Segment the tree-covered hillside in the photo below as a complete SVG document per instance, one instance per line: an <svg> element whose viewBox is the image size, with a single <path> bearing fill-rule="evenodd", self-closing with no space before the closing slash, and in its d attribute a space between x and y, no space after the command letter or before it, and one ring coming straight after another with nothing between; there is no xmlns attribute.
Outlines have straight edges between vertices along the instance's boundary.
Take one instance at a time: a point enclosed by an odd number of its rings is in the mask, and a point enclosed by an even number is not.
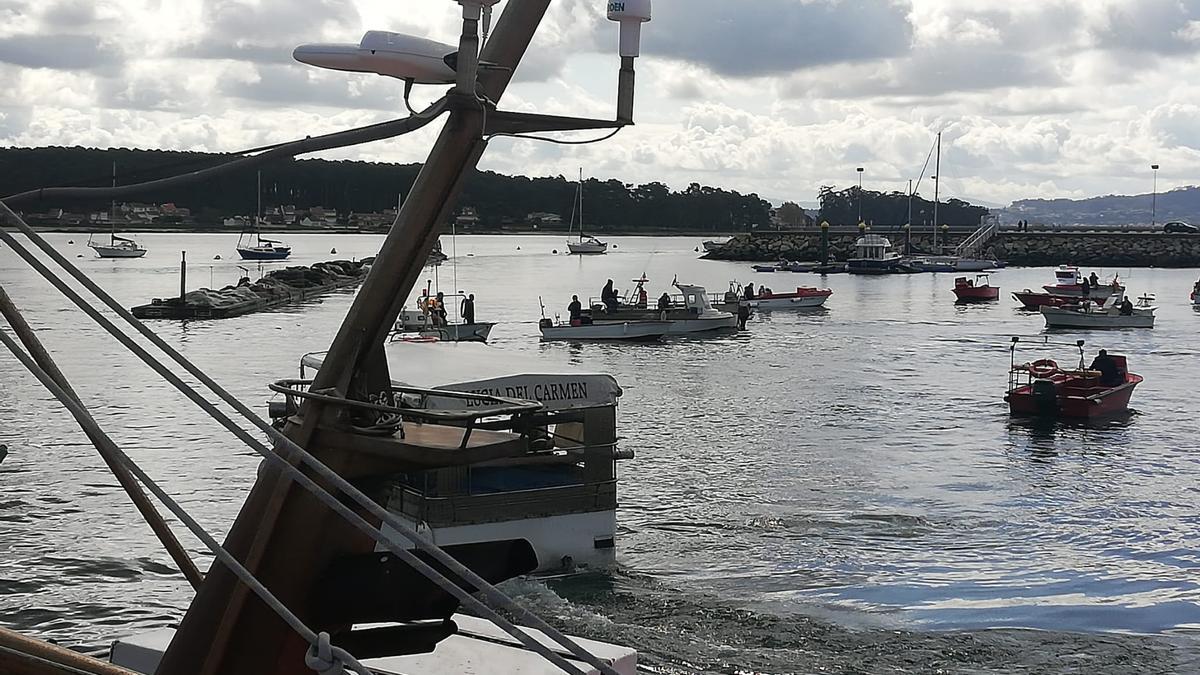
<svg viewBox="0 0 1200 675"><path fill-rule="evenodd" d="M584 186L584 211L588 230L640 230L741 231L770 225L770 204L759 197L693 184L683 191L672 191L664 184L629 185L620 181L589 179ZM112 180L112 166L116 164L117 184L129 184L212 166L226 160L226 156L189 152L49 147L0 149L0 193L5 195L46 186L108 186ZM340 214L378 212L395 205L399 196L408 194L420 165L316 160L285 160L262 166L263 208L267 212L280 205L334 209ZM511 177L489 172L476 172L468 177L459 209L473 208L484 228L524 222L530 213L557 213L569 223L577 184L561 177L551 178ZM213 221L225 216L254 213L256 206L256 177L254 169L224 175L207 182L146 194L135 201L170 203L189 208L201 221ZM87 204L73 203L27 202L21 205L24 210L105 208L107 202Z"/></svg>

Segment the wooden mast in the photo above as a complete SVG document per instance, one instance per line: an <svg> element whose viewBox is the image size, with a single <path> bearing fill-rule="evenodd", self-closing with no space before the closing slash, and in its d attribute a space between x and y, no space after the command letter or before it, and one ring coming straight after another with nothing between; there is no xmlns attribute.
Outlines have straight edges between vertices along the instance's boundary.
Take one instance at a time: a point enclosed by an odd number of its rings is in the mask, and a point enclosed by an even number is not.
<svg viewBox="0 0 1200 675"><path fill-rule="evenodd" d="M390 379L383 344L437 239L437 225L445 220L460 192L465 174L474 169L487 145L483 138L486 116L475 94L474 78L450 93L450 115L340 329L311 389L333 390L356 399L384 388ZM374 543L275 470L263 470L223 545L313 629L334 631L345 627L324 622L314 597L322 574L337 557L372 551ZM302 662L308 646L243 586L225 566L215 563L197 594L159 668L158 675L229 674L279 675L308 672ZM478 91L492 102L499 101L549 5L549 0L510 0L481 58L492 65L480 75ZM284 433L340 474L352 480L395 470L395 463L341 446L322 445L316 437L325 411L312 400L304 408L303 424L289 424ZM473 71L478 22L465 21L459 70Z"/></svg>

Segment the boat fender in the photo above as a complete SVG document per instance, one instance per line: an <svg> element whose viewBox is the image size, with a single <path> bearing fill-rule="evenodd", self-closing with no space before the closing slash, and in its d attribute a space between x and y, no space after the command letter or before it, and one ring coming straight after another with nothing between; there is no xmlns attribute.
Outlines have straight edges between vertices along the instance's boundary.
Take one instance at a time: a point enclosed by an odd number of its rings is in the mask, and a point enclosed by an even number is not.
<svg viewBox="0 0 1200 675"><path fill-rule="evenodd" d="M1041 359L1030 364L1029 371L1032 376L1039 379L1048 378L1061 371L1056 361L1049 359Z"/></svg>

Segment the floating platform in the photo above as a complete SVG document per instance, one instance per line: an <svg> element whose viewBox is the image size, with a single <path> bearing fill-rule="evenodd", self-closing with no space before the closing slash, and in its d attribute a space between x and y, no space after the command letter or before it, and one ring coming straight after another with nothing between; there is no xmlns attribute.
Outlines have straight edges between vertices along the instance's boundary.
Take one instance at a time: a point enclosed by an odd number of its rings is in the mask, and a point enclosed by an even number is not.
<svg viewBox="0 0 1200 675"><path fill-rule="evenodd" d="M317 263L309 267L297 266L271 272L252 284L245 278L237 285L215 290L204 288L186 293L182 298L154 299L148 304L134 307L130 310L138 319L221 319L234 317L312 299L336 290L355 286L363 281L370 266L371 258L363 261L334 261Z"/></svg>

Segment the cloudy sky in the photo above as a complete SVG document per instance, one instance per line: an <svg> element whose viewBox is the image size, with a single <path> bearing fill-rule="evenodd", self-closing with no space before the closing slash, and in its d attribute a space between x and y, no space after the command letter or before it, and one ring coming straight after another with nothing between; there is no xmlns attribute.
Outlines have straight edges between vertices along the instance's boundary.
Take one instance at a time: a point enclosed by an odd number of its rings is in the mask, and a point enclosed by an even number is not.
<svg viewBox="0 0 1200 675"><path fill-rule="evenodd" d="M820 185L850 186L862 165L867 187L902 190L919 174L936 132L943 131L943 193L1002 205L1021 198L1149 192L1152 163L1159 163L1159 189L1200 182L1200 0L654 0L655 19L645 28L639 71L638 125L605 144L575 147L502 139L492 145L482 167L510 174L571 175L582 165L588 175L634 182L663 181L677 188L696 182L762 194L769 199L813 201ZM453 42L457 33L457 4L445 0L0 0L0 145L122 146L217 151L232 150L398 117L402 108L399 83L381 77L320 71L291 61L291 47L306 41L357 42L365 29L397 30ZM603 0L556 0L504 106L560 114L611 116L615 108L617 27L603 19ZM331 157L406 162L422 161L436 128L409 137L339 152ZM430 101L440 92L427 87L415 97Z"/></svg>

